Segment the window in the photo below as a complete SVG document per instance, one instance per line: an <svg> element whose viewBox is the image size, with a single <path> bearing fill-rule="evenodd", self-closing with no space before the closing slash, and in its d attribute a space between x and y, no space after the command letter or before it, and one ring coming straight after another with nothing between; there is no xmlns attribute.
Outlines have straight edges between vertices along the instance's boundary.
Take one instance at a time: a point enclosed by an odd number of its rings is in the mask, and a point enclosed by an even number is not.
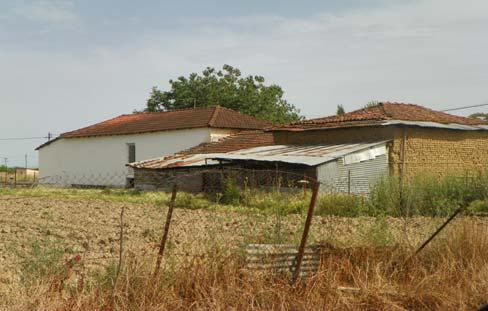
<svg viewBox="0 0 488 311"><path fill-rule="evenodd" d="M136 151L135 144L133 143L129 143L127 144L128 148L128 163L131 163L136 161Z"/></svg>

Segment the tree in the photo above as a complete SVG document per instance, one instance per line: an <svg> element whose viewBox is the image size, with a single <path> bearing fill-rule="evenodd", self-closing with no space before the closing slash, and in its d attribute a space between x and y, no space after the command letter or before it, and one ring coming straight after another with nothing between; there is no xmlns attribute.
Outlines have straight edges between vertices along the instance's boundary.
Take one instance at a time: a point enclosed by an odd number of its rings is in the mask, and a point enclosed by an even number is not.
<svg viewBox="0 0 488 311"><path fill-rule="evenodd" d="M145 109L146 112L167 111L178 109L204 107L219 105L278 124L282 124L300 120L299 110L283 98L284 91L277 84L265 85L265 79L261 76L252 76L242 77L240 70L229 65L224 65L222 70L218 70L208 67L200 74L192 73L187 77L181 76L175 80L169 80L171 90L161 91L157 87L153 87Z"/></svg>
<svg viewBox="0 0 488 311"><path fill-rule="evenodd" d="M488 121L488 113L475 113L468 116L471 118L476 118L486 121Z"/></svg>
<svg viewBox="0 0 488 311"><path fill-rule="evenodd" d="M343 106L342 105L338 105L337 108L337 110L336 115L341 116L339 115L343 115L345 114L345 110Z"/></svg>

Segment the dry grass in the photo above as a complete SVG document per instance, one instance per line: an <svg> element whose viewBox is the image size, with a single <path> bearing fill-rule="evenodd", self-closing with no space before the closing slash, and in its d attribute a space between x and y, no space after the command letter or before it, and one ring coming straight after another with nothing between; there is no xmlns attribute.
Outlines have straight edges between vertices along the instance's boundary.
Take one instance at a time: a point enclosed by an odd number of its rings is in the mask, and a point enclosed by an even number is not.
<svg viewBox="0 0 488 311"><path fill-rule="evenodd" d="M242 262L235 256L227 256L214 250L208 257L186 261L180 268L167 268L156 280L151 277L152 262L139 257L133 257L127 261L115 292L109 283L100 282L94 285L62 292L50 290L52 284L41 282L22 293L25 301L21 308L40 310L360 310L474 310L488 300L488 240L480 237L469 223L465 223L443 239L436 242L417 258L404 264L409 252L402 248L382 247L362 247L330 250L325 252L319 273L295 286L291 285L286 277L252 274L242 268Z"/></svg>
<svg viewBox="0 0 488 311"><path fill-rule="evenodd" d="M417 217L405 221L397 218L373 218L315 217L311 234L314 242L325 241L334 244L324 254L319 274L295 286L290 285L287 277L253 274L245 269L239 252L242 245L249 242L294 241L299 237L303 216L298 214L285 216L250 214L229 211L176 209L163 269L157 279L151 278L157 244L167 209L155 200L129 203L125 200L101 200L92 198L45 196L36 197L5 195L0 198L0 310L289 310L352 310L473 310L488 301L488 221L483 218L464 217L459 219L417 258L405 265L405 261L412 252L411 246L418 245L443 219L439 218ZM118 217L122 206L126 207L126 257L117 285L114 291L115 260L118 252ZM72 264L71 260L77 254L81 255L81 262ZM32 241L37 241L39 248L33 247Z"/></svg>

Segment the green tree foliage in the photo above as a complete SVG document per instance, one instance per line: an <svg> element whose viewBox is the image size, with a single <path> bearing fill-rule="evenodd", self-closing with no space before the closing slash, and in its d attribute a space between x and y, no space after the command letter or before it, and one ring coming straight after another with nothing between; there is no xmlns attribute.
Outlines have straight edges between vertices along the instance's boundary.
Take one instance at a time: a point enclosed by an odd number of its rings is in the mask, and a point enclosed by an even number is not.
<svg viewBox="0 0 488 311"><path fill-rule="evenodd" d="M0 172L12 172L15 170L11 168L8 168L8 167L4 165L0 165Z"/></svg>
<svg viewBox="0 0 488 311"><path fill-rule="evenodd" d="M153 86L145 111L149 112L164 111L196 107L207 107L219 105L278 124L288 123L302 119L297 108L283 99L284 92L279 85L265 85L265 79L261 76L252 76L242 77L240 70L229 65L224 65L221 71L208 67L200 74L192 73L187 77L181 76L175 80L170 80L170 90L162 91Z"/></svg>
<svg viewBox="0 0 488 311"><path fill-rule="evenodd" d="M345 110L343 106L342 105L338 105L337 107L337 111L336 114L340 116L340 115L344 115L345 114Z"/></svg>
<svg viewBox="0 0 488 311"><path fill-rule="evenodd" d="M475 113L468 116L471 118L478 118L485 121L488 121L488 113Z"/></svg>

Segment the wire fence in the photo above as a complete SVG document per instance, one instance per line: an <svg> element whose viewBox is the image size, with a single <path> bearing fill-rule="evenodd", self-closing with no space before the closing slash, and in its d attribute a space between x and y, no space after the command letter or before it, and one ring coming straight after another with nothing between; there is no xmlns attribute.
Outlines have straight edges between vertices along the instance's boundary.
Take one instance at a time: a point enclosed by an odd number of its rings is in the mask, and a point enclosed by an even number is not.
<svg viewBox="0 0 488 311"><path fill-rule="evenodd" d="M379 186L366 178L317 180L308 170L265 170L220 167L213 169L159 171L137 171L129 178L125 172L118 174L68 175L44 177L31 184L31 193L5 192L0 197L0 210L3 227L0 232L4 247L0 249L0 264L6 271L23 262L34 242L56 248L69 260L76 258L83 263L83 272L113 265L120 267L127 257L150 258L157 269L164 269L212 254L241 256L250 268L262 267L282 271L276 260L277 252L289 273L295 278L308 271L314 271L315 251L332 246L346 248L374 245L381 247L408 247L413 257L434 242L453 237L464 229L476 230L481 238L487 238L487 221L482 214L474 212L467 206L479 200L455 189L441 197L451 197L451 201L419 202L416 191L397 182ZM484 191L476 180L462 176L453 185L477 193ZM427 206L437 205L429 214L419 207L421 203ZM370 184L368 191L359 192L352 189L364 189L364 182ZM446 212L439 212L440 206L445 206ZM133 185L135 189L118 190ZM136 189L157 190L142 192ZM305 270L299 270L302 263Z"/></svg>

